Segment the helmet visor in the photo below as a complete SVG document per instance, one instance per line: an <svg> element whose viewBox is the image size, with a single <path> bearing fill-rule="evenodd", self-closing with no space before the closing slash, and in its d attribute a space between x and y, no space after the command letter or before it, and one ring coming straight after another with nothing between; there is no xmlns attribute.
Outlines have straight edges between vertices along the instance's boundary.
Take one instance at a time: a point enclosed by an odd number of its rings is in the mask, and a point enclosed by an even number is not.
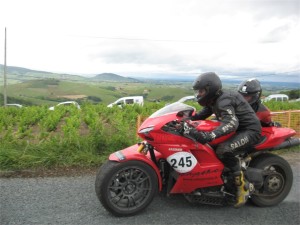
<svg viewBox="0 0 300 225"><path fill-rule="evenodd" d="M253 94L246 94L248 95L244 94L243 95L243 96L248 103L251 104L252 104L258 101L259 99L259 94L257 93Z"/></svg>
<svg viewBox="0 0 300 225"><path fill-rule="evenodd" d="M195 96L199 98L200 96L200 98L205 96L207 92L205 89L200 89L198 90L194 90Z"/></svg>

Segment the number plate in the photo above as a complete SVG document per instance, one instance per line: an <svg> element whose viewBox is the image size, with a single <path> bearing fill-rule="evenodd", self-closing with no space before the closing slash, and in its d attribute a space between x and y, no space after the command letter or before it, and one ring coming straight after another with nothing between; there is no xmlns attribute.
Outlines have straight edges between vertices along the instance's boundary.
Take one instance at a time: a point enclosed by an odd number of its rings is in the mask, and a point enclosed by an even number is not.
<svg viewBox="0 0 300 225"><path fill-rule="evenodd" d="M197 160L191 153L187 152L177 152L177 153L170 155L167 159L167 160L174 170L180 173L185 173L189 172L196 166L197 162Z"/></svg>

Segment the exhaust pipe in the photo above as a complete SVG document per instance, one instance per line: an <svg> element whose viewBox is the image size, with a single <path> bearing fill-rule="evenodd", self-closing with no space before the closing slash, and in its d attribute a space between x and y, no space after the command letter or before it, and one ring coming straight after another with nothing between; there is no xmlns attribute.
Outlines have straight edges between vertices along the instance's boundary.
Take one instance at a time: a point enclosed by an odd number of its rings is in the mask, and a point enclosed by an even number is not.
<svg viewBox="0 0 300 225"><path fill-rule="evenodd" d="M288 148L296 146L299 146L300 144L300 138L298 138L292 137L294 138L290 138L286 140L282 143L281 144L270 149L268 150L277 150L281 149Z"/></svg>

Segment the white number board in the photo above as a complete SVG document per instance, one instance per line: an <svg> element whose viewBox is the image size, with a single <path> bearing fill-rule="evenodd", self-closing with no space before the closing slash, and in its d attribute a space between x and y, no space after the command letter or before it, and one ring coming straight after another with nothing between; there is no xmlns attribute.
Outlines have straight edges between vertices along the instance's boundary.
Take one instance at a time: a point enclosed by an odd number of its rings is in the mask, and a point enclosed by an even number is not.
<svg viewBox="0 0 300 225"><path fill-rule="evenodd" d="M173 169L180 173L185 173L189 172L195 167L197 163L197 159L191 153L187 152L178 152L171 155L167 158L168 163L172 166Z"/></svg>

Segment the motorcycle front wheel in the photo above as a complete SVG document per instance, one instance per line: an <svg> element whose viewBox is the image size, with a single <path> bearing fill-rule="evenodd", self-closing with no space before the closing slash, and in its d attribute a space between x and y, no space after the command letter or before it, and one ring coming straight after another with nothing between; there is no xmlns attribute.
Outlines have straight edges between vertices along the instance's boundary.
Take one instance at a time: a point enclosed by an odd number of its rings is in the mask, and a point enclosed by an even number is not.
<svg viewBox="0 0 300 225"><path fill-rule="evenodd" d="M263 207L276 205L283 201L289 193L291 189L293 181L293 175L292 170L288 162L284 159L276 155L270 154L264 154L257 158L251 163L251 167L265 170L264 171L264 183L262 189L256 190L255 194L251 196L251 200L255 205Z"/></svg>
<svg viewBox="0 0 300 225"><path fill-rule="evenodd" d="M99 170L96 176L95 187L97 196L104 208L116 216L130 216L138 213L147 207L151 202L158 191L158 182L156 172L147 164L140 161L131 161L123 162L107 161Z"/></svg>

